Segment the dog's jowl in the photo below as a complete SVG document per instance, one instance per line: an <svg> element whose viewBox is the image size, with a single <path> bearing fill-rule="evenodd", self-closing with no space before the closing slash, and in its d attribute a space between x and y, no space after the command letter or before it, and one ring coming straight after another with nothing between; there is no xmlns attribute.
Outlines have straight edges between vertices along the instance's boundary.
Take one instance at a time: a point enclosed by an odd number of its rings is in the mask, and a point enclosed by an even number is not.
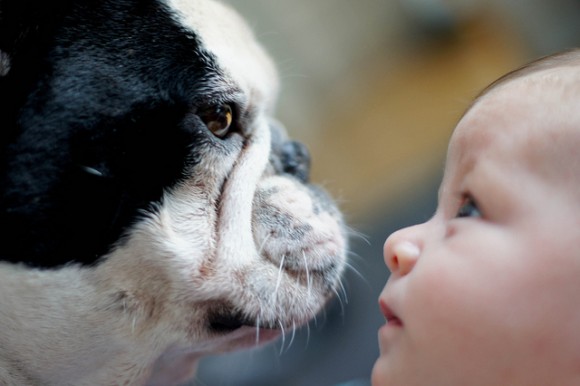
<svg viewBox="0 0 580 386"><path fill-rule="evenodd" d="M4 0L0 2L0 222L2 228L0 254L0 385L172 385L193 377L198 359L204 355L263 344L309 321L335 292L345 265L347 242L341 214L326 194L308 182L309 156L303 145L288 139L283 128L272 116L277 89L277 71L242 20L228 7L210 0Z"/></svg>

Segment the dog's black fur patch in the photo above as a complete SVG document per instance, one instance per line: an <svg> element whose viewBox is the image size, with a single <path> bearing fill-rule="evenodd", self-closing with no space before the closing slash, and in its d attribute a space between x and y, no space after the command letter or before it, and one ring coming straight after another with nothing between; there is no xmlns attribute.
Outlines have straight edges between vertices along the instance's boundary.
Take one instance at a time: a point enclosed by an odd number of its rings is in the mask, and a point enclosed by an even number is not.
<svg viewBox="0 0 580 386"><path fill-rule="evenodd" d="M159 2L154 0L115 0L47 1L1 0L0 5L0 50L10 58L10 70L0 81L0 220L3 232L0 260L25 263L40 267L56 267L73 261L91 265L117 241L143 211L151 210L161 198L163 190L172 187L187 171L187 165L196 162L195 148L214 139L194 112L206 105L221 102L224 96L213 93L211 85L221 76L212 56L204 52L195 36L179 27Z"/></svg>

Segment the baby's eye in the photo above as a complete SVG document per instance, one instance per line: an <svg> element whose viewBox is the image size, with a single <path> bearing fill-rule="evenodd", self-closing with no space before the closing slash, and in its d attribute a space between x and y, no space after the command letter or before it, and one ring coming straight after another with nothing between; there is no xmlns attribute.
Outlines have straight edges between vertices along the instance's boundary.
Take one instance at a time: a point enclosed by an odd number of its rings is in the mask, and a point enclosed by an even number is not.
<svg viewBox="0 0 580 386"><path fill-rule="evenodd" d="M456 218L469 217L481 217L481 213L474 199L470 196L466 195L463 198L460 206L456 214Z"/></svg>

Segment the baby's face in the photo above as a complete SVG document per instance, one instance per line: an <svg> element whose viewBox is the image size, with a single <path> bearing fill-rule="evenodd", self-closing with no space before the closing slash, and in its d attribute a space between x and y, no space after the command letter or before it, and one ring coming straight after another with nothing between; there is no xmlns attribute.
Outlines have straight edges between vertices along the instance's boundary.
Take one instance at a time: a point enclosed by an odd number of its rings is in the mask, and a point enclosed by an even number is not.
<svg viewBox="0 0 580 386"><path fill-rule="evenodd" d="M447 162L436 213L429 221L397 232L389 237L384 248L385 261L392 273L380 298L381 308L390 321L379 330L380 357L373 368L373 386L397 385L416 386L580 385L580 85L580 69L562 68L537 73L513 80L493 90L474 105L458 124L450 142Z"/></svg>

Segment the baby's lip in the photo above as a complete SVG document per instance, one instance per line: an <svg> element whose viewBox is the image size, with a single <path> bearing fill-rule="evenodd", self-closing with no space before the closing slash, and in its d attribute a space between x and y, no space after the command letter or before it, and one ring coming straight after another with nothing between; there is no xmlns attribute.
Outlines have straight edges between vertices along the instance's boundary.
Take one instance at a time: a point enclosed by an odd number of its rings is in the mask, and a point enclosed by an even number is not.
<svg viewBox="0 0 580 386"><path fill-rule="evenodd" d="M380 309L386 320L389 325L400 326L402 326L402 322L401 320L395 313L387 303L384 299L380 299L379 302Z"/></svg>

